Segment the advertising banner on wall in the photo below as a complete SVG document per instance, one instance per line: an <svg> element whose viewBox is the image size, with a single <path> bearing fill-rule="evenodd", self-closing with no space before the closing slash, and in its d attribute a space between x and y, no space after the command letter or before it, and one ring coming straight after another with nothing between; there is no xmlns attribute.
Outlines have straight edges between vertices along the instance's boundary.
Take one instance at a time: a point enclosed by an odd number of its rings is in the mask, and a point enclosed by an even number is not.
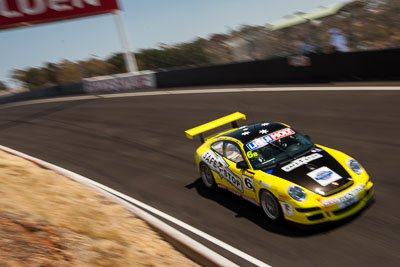
<svg viewBox="0 0 400 267"><path fill-rule="evenodd" d="M117 0L0 0L0 29L16 27L69 19L108 13L119 9L118 2Z"/></svg>
<svg viewBox="0 0 400 267"><path fill-rule="evenodd" d="M149 89L156 88L156 82L155 73L151 71L143 71L139 73L132 73L120 74L109 76L103 76L84 79L84 91L91 94L112 93L124 91L128 91L142 89Z"/></svg>

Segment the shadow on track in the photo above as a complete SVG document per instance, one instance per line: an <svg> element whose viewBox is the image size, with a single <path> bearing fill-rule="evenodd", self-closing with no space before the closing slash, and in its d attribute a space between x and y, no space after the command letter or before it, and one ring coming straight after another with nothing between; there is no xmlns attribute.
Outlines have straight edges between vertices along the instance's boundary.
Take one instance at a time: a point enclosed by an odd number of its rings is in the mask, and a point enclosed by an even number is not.
<svg viewBox="0 0 400 267"><path fill-rule="evenodd" d="M376 201L374 199L361 211L354 215L339 221L310 226L305 226L286 221L276 222L269 221L265 214L263 213L262 209L251 203L223 189L217 189L214 191L207 189L203 184L201 178L198 178L192 183L185 186L188 190L195 189L200 196L212 200L217 203L234 212L237 218L243 217L247 219L267 231L281 235L292 237L306 237L325 233L334 230L352 222L352 221L356 219Z"/></svg>

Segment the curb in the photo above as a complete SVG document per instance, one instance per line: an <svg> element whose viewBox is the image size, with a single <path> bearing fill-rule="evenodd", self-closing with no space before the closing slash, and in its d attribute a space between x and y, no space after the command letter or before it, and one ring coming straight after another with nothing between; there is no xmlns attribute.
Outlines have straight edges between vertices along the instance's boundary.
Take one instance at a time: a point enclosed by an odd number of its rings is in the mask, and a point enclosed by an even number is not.
<svg viewBox="0 0 400 267"><path fill-rule="evenodd" d="M137 216L145 221L177 249L196 262L204 266L230 266L234 267L238 265L213 251L186 235L157 218L156 217L114 194L112 189L108 190L108 188L90 179L52 164L33 157L10 148L0 145L0 149L6 152L20 157L30 161L44 168L52 170L70 179L82 184L90 187L96 190L107 198L116 202L123 206Z"/></svg>

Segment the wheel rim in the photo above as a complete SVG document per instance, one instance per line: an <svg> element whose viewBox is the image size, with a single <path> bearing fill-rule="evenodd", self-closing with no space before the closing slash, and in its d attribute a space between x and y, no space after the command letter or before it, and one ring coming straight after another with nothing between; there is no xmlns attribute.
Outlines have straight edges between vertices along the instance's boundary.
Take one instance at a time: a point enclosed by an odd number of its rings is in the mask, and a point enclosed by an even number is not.
<svg viewBox="0 0 400 267"><path fill-rule="evenodd" d="M278 219L279 215L279 208L277 203L273 196L268 192L263 192L261 198L262 196L262 207L267 216L271 219L274 220Z"/></svg>
<svg viewBox="0 0 400 267"><path fill-rule="evenodd" d="M207 166L203 165L202 164L201 171L201 175L203 182L207 188L212 188L214 184L214 179L210 169Z"/></svg>

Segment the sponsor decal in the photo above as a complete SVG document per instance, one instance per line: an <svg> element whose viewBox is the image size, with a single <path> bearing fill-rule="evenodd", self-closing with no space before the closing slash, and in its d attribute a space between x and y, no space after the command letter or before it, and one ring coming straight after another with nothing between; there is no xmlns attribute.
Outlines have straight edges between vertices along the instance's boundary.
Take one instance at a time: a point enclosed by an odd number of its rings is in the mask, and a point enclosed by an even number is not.
<svg viewBox="0 0 400 267"><path fill-rule="evenodd" d="M121 74L110 76L104 76L89 78L84 80L84 88L85 92L90 93L100 93L113 92L142 89L156 88L156 81L155 76L153 72L142 72L139 74Z"/></svg>
<svg viewBox="0 0 400 267"><path fill-rule="evenodd" d="M332 206L333 205L338 204L341 209L346 207L357 202L358 200L358 193L362 191L365 187L365 185L360 183L353 188L347 192L340 195L336 197L330 198L324 200L320 200L321 205L324 207Z"/></svg>
<svg viewBox="0 0 400 267"><path fill-rule="evenodd" d="M293 214L293 209L291 204L285 202L281 202L282 209L284 213L288 216L292 216Z"/></svg>
<svg viewBox="0 0 400 267"><path fill-rule="evenodd" d="M259 181L259 184L265 187L270 188L271 188L271 185L262 181Z"/></svg>
<svg viewBox="0 0 400 267"><path fill-rule="evenodd" d="M210 168L219 174L221 178L226 180L241 192L243 192L243 188L241 179L234 174L229 168L229 164L225 162L225 160L220 156L215 153L210 149L203 153L201 157L201 158L203 162L207 164Z"/></svg>
<svg viewBox="0 0 400 267"><path fill-rule="evenodd" d="M291 135L295 133L292 129L288 128L287 128L271 133L270 136L271 136L273 140L277 140L287 136Z"/></svg>
<svg viewBox="0 0 400 267"><path fill-rule="evenodd" d="M270 134L256 139L246 145L250 151L260 148L274 141L282 138L288 136L292 135L295 133L292 129L288 128L286 128L272 133Z"/></svg>
<svg viewBox="0 0 400 267"><path fill-rule="evenodd" d="M335 181L342 179L344 177L342 177L332 170L327 167L324 166L324 167L319 168L312 171L306 174L321 185L324 186L326 186Z"/></svg>
<svg viewBox="0 0 400 267"><path fill-rule="evenodd" d="M293 161L287 165L286 165L281 169L287 172L289 172L301 166L319 158L324 157L320 154L316 153L314 154L310 154L312 155L302 157Z"/></svg>
<svg viewBox="0 0 400 267"><path fill-rule="evenodd" d="M245 136L250 134L250 132L248 131L244 131L241 135Z"/></svg>

